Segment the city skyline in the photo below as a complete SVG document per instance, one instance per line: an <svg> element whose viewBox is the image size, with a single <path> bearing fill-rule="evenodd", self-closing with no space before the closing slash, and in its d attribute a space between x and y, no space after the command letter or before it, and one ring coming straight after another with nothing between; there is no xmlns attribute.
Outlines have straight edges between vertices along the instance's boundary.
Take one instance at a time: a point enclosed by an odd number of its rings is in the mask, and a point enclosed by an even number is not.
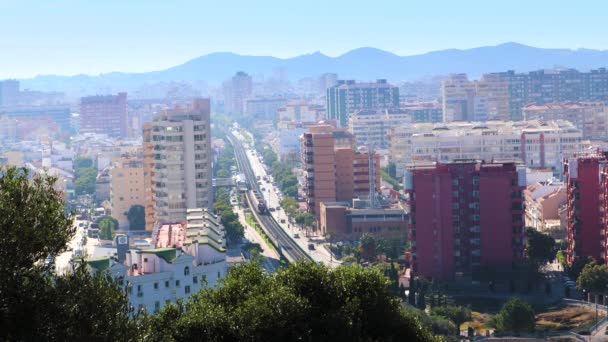
<svg viewBox="0 0 608 342"><path fill-rule="evenodd" d="M467 6L444 1L404 5L396 1L385 1L373 7L348 6L340 1L328 3L315 1L286 6L276 1L266 1L253 4L244 2L208 5L190 1L181 1L177 7L174 3L154 1L144 3L140 1L122 2L118 8L116 0L97 3L63 0L51 1L0 1L0 12L6 14L0 26L6 34L2 40L3 50L11 52L0 56L0 77L28 78L40 74L71 75L113 72L139 72L160 70L212 52L230 51L239 54L287 58L319 51L329 56L337 56L356 48L370 46L389 51L401 56L415 55L443 49L464 49L515 41L524 44L544 48L568 48L607 49L603 39L608 29L594 24L593 16L601 20L602 4L595 5L594 11L573 4L556 6L548 1L492 3L491 7L479 1L469 1ZM434 20L429 20L425 13L432 13Z"/></svg>

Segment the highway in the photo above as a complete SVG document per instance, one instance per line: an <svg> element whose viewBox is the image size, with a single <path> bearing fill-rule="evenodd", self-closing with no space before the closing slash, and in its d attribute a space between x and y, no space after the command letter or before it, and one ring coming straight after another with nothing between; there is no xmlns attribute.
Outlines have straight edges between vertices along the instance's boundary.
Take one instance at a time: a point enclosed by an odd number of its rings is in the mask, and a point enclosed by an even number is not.
<svg viewBox="0 0 608 342"><path fill-rule="evenodd" d="M251 211L261 225L263 229L276 247L281 255L290 262L295 262L303 260L313 260L280 226L271 215L258 215L256 208L256 204L249 191L246 195ZM239 169L245 176L250 187L250 190L256 190L261 193L260 188L245 151L240 141L231 133L227 132L228 138L234 148L235 155Z"/></svg>

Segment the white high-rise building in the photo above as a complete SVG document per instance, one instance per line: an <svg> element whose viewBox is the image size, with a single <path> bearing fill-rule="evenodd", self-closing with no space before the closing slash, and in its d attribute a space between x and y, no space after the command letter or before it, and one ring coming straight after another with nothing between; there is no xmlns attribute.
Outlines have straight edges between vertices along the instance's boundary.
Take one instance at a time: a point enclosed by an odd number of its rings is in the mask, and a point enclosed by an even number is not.
<svg viewBox="0 0 608 342"><path fill-rule="evenodd" d="M582 131L567 121L556 121L542 122L534 120L526 121L505 122L501 121L475 122L455 122L443 124L422 123L399 126L391 131L389 140L390 158L396 165L398 174L402 174L407 165L422 161L426 162L431 161L448 162L460 159L473 159L489 161L496 160L518 160L532 168L553 169L555 173L561 173L561 167L563 158L571 157L582 151Z"/></svg>
<svg viewBox="0 0 608 342"><path fill-rule="evenodd" d="M186 219L186 210L190 208L211 208L213 203L210 130L210 99L195 99L191 107L168 110L158 115L152 122L149 128L150 133L144 137L144 153L151 156L147 162L152 164L147 167L153 172L146 173L144 177L151 177L146 184L151 184L153 208L156 222L171 222L182 221Z"/></svg>

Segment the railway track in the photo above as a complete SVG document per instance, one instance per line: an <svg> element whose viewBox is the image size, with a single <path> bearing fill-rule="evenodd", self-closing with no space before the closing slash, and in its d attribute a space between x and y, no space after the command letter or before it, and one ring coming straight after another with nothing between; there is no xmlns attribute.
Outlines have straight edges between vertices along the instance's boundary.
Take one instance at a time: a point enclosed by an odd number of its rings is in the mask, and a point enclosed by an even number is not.
<svg viewBox="0 0 608 342"><path fill-rule="evenodd" d="M264 215L260 214L255 210L257 204L249 191L246 197L254 215L281 255L290 262L295 262L303 260L313 260L280 226L273 217L269 214ZM248 159L245 151L240 141L231 133L227 132L228 139L233 146L239 170L244 174L250 186L250 190L256 190L260 193L260 188L257 182L255 174Z"/></svg>

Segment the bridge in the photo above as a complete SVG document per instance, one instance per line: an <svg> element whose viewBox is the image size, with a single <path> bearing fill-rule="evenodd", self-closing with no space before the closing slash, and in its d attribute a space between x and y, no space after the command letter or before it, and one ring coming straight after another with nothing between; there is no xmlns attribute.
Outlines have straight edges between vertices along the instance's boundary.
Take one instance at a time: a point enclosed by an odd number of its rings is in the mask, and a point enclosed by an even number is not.
<svg viewBox="0 0 608 342"><path fill-rule="evenodd" d="M213 178L212 181L212 186L215 187L235 187L236 185L236 181L231 178Z"/></svg>

